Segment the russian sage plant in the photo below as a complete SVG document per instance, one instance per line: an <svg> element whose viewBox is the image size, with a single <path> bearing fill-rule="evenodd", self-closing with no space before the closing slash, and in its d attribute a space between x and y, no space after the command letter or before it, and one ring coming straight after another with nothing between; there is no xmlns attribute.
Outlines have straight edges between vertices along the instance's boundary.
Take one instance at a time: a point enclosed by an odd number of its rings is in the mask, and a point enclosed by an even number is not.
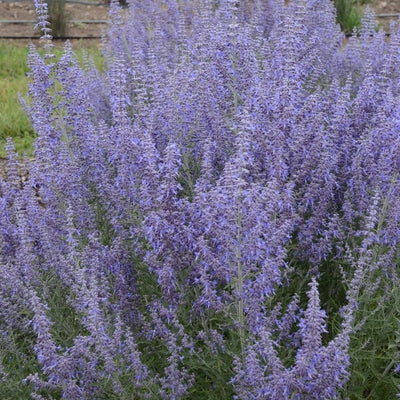
<svg viewBox="0 0 400 400"><path fill-rule="evenodd" d="M126 10L111 1L108 35L103 38L105 72L98 71L88 59L82 68L68 42L60 59L53 58L46 3L37 0L36 9L46 45L44 58L32 45L28 61L31 72L27 109L37 136L28 180L21 183L18 176L19 159L8 142L8 177L0 182L0 365L1 395L8 397L18 376L33 399L298 399L381 398L383 386L389 399L397 394L399 381L398 327L389 308L398 303L398 264L400 203L399 78L400 30L395 24L389 40L375 29L373 14L368 10L360 27L346 43L337 23L331 0L229 0L217 2L209 0L131 0ZM370 345L380 360L372 377L363 370L362 358ZM363 373L373 382L360 388ZM384 314L384 326L373 325ZM385 336L381 349L372 346ZM10 358L11 347L21 356Z"/></svg>

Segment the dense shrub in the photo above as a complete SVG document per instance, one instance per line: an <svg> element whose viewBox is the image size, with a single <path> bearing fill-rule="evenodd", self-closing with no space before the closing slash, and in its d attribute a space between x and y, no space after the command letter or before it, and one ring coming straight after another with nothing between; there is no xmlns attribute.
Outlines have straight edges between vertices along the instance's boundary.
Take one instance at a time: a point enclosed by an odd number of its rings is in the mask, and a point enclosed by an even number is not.
<svg viewBox="0 0 400 400"><path fill-rule="evenodd" d="M25 375L26 392L36 399L275 399L394 398L398 388L398 320L393 309L399 306L397 261L398 257L400 191L399 174L400 85L399 60L400 31L394 26L389 42L375 28L372 15L366 15L358 34L345 43L330 0L285 1L133 1L124 17L116 1L111 6L108 36L104 43L107 71L100 74L89 60L82 70L68 43L60 60L53 59L49 42L43 59L32 46L29 58L31 73L29 114L36 132L36 161L31 165L29 180L21 186L17 173L18 162L9 143L9 177L1 183L0 216L0 311L3 393L12 393L14 370ZM49 39L45 6L39 2L37 7L45 39Z"/></svg>

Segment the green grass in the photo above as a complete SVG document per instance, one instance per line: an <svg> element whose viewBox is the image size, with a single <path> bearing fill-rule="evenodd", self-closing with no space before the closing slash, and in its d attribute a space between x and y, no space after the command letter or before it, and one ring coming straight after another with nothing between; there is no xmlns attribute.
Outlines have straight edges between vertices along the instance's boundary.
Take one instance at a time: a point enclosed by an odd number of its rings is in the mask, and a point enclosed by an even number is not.
<svg viewBox="0 0 400 400"><path fill-rule="evenodd" d="M360 26L362 17L363 17L365 6L374 2L374 0L333 0L337 11L337 21L340 25L342 30L346 33L352 33L354 28L358 28Z"/></svg>
<svg viewBox="0 0 400 400"><path fill-rule="evenodd" d="M29 78L27 76L29 69L27 65L28 47L20 47L0 41L0 157L6 157L5 146L7 137L13 138L16 147L16 151L22 155L25 151L28 155L32 155L35 134L29 119L25 112L22 108L20 103L19 96L26 98L28 87ZM97 47L93 46L85 50L92 55L97 67L101 69L102 61L102 56L100 51ZM83 50L79 48L76 52L78 59L82 62ZM55 48L55 54L59 57L62 53L62 48Z"/></svg>
<svg viewBox="0 0 400 400"><path fill-rule="evenodd" d="M27 76L28 68L26 64L28 48L19 48L15 46L10 46L4 43L0 43L0 145L0 156L5 156L5 152L4 147L7 136L14 137L19 153L26 151L31 154L32 144L34 133L28 117L22 109L19 100L19 93L24 94L27 92Z"/></svg>

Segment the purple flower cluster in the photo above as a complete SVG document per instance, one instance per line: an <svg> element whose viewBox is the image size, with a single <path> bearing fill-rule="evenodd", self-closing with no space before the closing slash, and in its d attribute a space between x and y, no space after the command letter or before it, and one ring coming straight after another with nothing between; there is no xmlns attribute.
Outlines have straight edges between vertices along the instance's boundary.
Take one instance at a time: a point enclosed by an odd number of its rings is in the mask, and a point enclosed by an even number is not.
<svg viewBox="0 0 400 400"><path fill-rule="evenodd" d="M108 37L104 38L105 73L99 73L88 59L82 68L68 43L60 60L50 63L51 47L42 59L32 46L28 60L31 71L28 111L38 138L28 180L21 184L18 177L18 158L9 142L9 177L0 183L0 326L5 338L11 330L35 337L33 351L41 368L25 378L37 398L90 399L111 398L192 399L214 372L206 357L223 359L230 399L338 399L350 376L350 340L356 333L356 316L360 293L368 292L372 297L384 280L399 283L395 262L399 242L400 196L400 104L400 28L394 25L390 39L375 30L372 13L367 13L360 30L346 42L335 21L335 11L330 0L291 1L199 0L132 0L124 13L115 0L111 2ZM346 290L336 315L336 331L326 329L333 315L325 315L326 298L318 282L340 276L336 286ZM45 2L35 4L45 39L50 39ZM64 336L60 306L71 324ZM7 380L7 369L0 364L0 379ZM336 260L344 260L339 273Z"/></svg>

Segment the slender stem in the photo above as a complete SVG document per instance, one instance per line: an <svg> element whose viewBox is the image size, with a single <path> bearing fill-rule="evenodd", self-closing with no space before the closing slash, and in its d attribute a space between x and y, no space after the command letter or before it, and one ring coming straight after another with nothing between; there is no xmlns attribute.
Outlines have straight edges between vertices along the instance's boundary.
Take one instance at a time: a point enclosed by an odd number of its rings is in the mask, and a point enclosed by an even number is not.
<svg viewBox="0 0 400 400"><path fill-rule="evenodd" d="M237 321L239 324L239 330L241 349L241 354L245 353L244 352L244 314L243 291L243 269L241 259L242 257L241 252L242 234L241 230L242 226L242 216L240 204L242 202L239 200L238 203L238 210L237 217L236 221L237 233L236 237L237 243L235 247L235 256L237 267L237 277L235 286L236 292L236 299L240 299L237 302ZM239 199L241 198L241 194L240 193Z"/></svg>

